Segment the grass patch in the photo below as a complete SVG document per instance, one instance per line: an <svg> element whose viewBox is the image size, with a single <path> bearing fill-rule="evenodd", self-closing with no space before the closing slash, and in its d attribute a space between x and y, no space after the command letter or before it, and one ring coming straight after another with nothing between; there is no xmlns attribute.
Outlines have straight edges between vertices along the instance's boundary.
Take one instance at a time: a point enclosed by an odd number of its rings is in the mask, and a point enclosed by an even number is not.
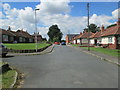
<svg viewBox="0 0 120 90"><path fill-rule="evenodd" d="M102 48L101 47L97 48L93 47L90 47L90 50L98 52L109 55L118 57L118 51L120 50L114 49ZM88 49L88 47L82 47L80 48Z"/></svg>
<svg viewBox="0 0 120 90"><path fill-rule="evenodd" d="M16 50L20 50L31 49L36 49L36 44L34 43L18 43L16 44L4 44L7 48ZM38 43L38 49L45 47L51 44L42 43Z"/></svg>
<svg viewBox="0 0 120 90"><path fill-rule="evenodd" d="M3 86L0 86L1 89L1 87L4 88L11 88L9 87L13 84L15 75L16 73L15 72L17 71L13 70L9 70L9 71L1 75L0 74L0 78L2 78L2 82L1 80L2 84L0 84L1 85Z"/></svg>

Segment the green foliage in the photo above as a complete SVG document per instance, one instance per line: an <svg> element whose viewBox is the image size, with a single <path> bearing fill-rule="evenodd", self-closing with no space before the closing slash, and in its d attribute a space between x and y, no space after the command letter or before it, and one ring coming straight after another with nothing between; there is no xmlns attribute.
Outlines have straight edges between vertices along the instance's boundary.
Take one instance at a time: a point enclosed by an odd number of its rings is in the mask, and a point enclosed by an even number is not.
<svg viewBox="0 0 120 90"><path fill-rule="evenodd" d="M96 27L98 26L95 24L90 24L89 26L89 30L93 33L95 33L99 31L100 31L100 27ZM88 31L88 28L86 28L85 27L84 32L85 30Z"/></svg>
<svg viewBox="0 0 120 90"><path fill-rule="evenodd" d="M99 52L105 54L118 57L118 51L120 50L112 49L104 48L100 48L90 47L90 50L93 51ZM88 47L87 47L83 47L81 48L88 49Z"/></svg>
<svg viewBox="0 0 120 90"><path fill-rule="evenodd" d="M58 27L57 25L52 25L49 29L48 33L47 33L49 37L49 41L54 42L60 42L62 38L63 34L62 33Z"/></svg>

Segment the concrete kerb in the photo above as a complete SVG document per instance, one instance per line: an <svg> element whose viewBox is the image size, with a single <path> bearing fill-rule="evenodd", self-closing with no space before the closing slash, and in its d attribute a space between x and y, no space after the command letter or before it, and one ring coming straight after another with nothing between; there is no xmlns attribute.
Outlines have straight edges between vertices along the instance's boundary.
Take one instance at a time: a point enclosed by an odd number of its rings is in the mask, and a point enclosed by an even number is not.
<svg viewBox="0 0 120 90"><path fill-rule="evenodd" d="M13 88L15 84L17 81L18 74L19 73L15 72L14 80L13 84L11 84L10 88Z"/></svg>
<svg viewBox="0 0 120 90"><path fill-rule="evenodd" d="M44 50L40 52L34 53L11 53L7 55L21 56L27 56L38 55L42 55L47 53L51 53L54 47L54 45L52 45L50 46ZM49 51L45 52L44 51L49 48L51 49ZM50 47L51 47L52 48L50 48Z"/></svg>
<svg viewBox="0 0 120 90"><path fill-rule="evenodd" d="M120 63L116 62L113 61L108 59L94 54L90 52L79 49L79 50L83 52L91 55L101 59L101 60L108 61L109 62L117 65L120 66ZM69 45L71 47L75 47L70 45ZM78 50L78 49L77 48L77 50Z"/></svg>

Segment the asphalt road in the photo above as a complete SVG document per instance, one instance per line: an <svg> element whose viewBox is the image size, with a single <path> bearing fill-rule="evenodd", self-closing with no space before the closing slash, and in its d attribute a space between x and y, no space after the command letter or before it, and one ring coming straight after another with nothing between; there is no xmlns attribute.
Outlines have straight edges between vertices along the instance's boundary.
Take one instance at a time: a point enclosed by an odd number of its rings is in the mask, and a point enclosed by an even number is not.
<svg viewBox="0 0 120 90"><path fill-rule="evenodd" d="M112 64L105 61L103 61L98 58L82 52L73 48L66 46L55 46L52 53L47 54L43 55L25 56L19 56L4 58L3 60L8 62L12 65L19 69L21 71L23 71L26 76L24 82L23 88L117 88L118 86L118 69L117 65Z"/></svg>

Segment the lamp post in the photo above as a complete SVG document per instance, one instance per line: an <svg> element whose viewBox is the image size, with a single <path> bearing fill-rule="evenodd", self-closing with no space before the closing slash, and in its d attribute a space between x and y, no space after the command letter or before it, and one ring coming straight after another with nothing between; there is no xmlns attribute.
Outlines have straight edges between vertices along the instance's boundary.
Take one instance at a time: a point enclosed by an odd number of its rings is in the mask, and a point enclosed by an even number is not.
<svg viewBox="0 0 120 90"><path fill-rule="evenodd" d="M88 51L90 51L90 37L89 39L90 34L89 23L89 3L87 3L87 7L88 15Z"/></svg>
<svg viewBox="0 0 120 90"><path fill-rule="evenodd" d="M37 42L38 44L37 39L37 24L36 15L36 11L41 9L35 9L35 29L36 31L35 36L36 48L36 53L38 48Z"/></svg>

